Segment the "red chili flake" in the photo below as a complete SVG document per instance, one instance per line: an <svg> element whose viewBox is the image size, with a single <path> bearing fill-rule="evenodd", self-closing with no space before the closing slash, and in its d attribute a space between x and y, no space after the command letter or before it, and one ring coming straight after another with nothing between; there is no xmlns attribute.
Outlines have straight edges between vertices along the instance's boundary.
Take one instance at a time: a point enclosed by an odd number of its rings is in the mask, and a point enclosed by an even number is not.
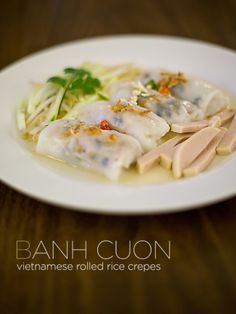
<svg viewBox="0 0 236 314"><path fill-rule="evenodd" d="M100 128L103 130L111 130L111 128L107 120L102 120L100 123Z"/></svg>
<svg viewBox="0 0 236 314"><path fill-rule="evenodd" d="M159 90L160 93L165 95L169 95L170 93L170 89L168 87L162 86L161 86Z"/></svg>

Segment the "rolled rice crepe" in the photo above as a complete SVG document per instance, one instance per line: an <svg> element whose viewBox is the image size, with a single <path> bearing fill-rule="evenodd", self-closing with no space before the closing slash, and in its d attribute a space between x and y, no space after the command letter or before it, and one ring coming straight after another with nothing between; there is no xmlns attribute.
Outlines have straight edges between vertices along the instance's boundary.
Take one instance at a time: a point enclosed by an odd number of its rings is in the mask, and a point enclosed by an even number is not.
<svg viewBox="0 0 236 314"><path fill-rule="evenodd" d="M110 103L105 101L99 101L94 103L83 106L81 106L79 113L79 119L88 123L98 125L104 120L108 122L111 128L123 133L127 134L135 138L140 144L144 151L147 151L154 148L157 144L160 139L168 132L170 128L166 121L147 109L131 103L129 102L124 102L120 101L115 104Z"/></svg>
<svg viewBox="0 0 236 314"><path fill-rule="evenodd" d="M36 149L37 153L55 158L66 162L73 165L77 165L100 172L110 179L115 181L119 177L123 168L128 168L143 152L139 142L131 136L119 133L113 130L102 130L95 126L87 124L78 120L71 120L61 119L50 123L40 134Z"/></svg>
<svg viewBox="0 0 236 314"><path fill-rule="evenodd" d="M221 91L205 81L194 79L186 79L182 73L163 73L160 71L152 71L148 72L145 72L134 81L132 82L126 80L117 82L110 88L110 98L112 102L115 102L122 98L130 99L138 94L138 105L151 109L155 113L164 119L170 124L202 120L226 108L229 104L229 98L224 95ZM150 88L147 83L153 81L158 87L164 82L169 89L170 94L163 94L154 89ZM137 86L139 86L139 90L137 94Z"/></svg>
<svg viewBox="0 0 236 314"><path fill-rule="evenodd" d="M189 80L185 83L182 83L172 87L171 90L172 95L180 99L189 101L202 111L202 119L211 116L227 107L229 104L229 98L223 94L221 90L218 89L206 82L201 80Z"/></svg>
<svg viewBox="0 0 236 314"><path fill-rule="evenodd" d="M163 86L168 86L170 90L172 96L182 100L191 102L193 104L199 109L200 109L202 114L200 119L203 119L216 113L222 110L229 105L229 98L223 94L221 90L203 80L187 77L183 73L179 72L170 72L163 70L152 70L143 73L140 77L140 81L145 85L152 79L158 85Z"/></svg>

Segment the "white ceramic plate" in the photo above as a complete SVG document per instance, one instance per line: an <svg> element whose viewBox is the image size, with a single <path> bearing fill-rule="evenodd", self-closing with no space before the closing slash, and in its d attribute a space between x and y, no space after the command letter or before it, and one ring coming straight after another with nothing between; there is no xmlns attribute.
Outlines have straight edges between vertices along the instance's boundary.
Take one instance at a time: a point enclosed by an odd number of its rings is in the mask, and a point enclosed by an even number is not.
<svg viewBox="0 0 236 314"><path fill-rule="evenodd" d="M12 187L32 197L54 204L70 208L96 212L119 213L156 213L172 211L179 211L212 203L227 198L236 194L236 155L234 154L228 157L218 166L196 177L164 184L131 186L115 184L106 184L79 177L65 176L49 167L45 167L37 158L21 145L15 124L15 108L27 92L29 80L42 80L66 66L75 66L87 60L108 63L131 62L150 67L160 67L185 71L189 74L204 78L218 85L236 95L236 53L227 49L197 41L167 37L147 36L115 36L79 41L52 48L25 58L3 70L0 74L0 106L1 110L0 119L0 141L1 145L0 162L0 179Z"/></svg>

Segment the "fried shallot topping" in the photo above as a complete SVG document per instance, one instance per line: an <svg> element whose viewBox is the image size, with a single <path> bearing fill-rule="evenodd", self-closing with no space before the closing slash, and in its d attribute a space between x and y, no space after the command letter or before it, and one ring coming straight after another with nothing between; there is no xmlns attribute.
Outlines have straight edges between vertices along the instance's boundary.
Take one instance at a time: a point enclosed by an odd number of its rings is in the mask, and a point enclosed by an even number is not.
<svg viewBox="0 0 236 314"><path fill-rule="evenodd" d="M159 89L159 90L164 87L169 88L170 88L182 83L186 83L187 81L187 80L183 72L172 73L170 72L161 72L161 78L159 82L158 81Z"/></svg>
<svg viewBox="0 0 236 314"><path fill-rule="evenodd" d="M116 142L117 138L118 137L114 134L109 134L107 137L107 142L108 144L112 144Z"/></svg>
<svg viewBox="0 0 236 314"><path fill-rule="evenodd" d="M101 129L99 127L95 126L89 126L85 124L87 123L81 122L79 123L71 126L66 129L64 133L64 136L69 136L78 134L81 130L81 127L84 133L88 135L94 135L99 134L101 133Z"/></svg>
<svg viewBox="0 0 236 314"><path fill-rule="evenodd" d="M151 111L150 109L146 109L140 108L131 104L132 103L125 103L119 100L116 104L111 107L112 110L117 113L120 112L132 112L137 113L141 115L144 115L150 112Z"/></svg>
<svg viewBox="0 0 236 314"><path fill-rule="evenodd" d="M94 126L90 126L84 129L83 130L84 133L88 135L96 135L101 133L101 129L98 127Z"/></svg>

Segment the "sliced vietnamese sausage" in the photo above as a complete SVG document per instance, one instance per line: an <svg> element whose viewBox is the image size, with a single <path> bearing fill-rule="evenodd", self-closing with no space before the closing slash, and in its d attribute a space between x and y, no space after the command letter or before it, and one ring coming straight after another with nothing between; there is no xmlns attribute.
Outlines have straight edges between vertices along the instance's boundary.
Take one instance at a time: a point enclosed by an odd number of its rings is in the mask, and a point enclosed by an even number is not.
<svg viewBox="0 0 236 314"><path fill-rule="evenodd" d="M181 144L181 143L177 145L173 147L172 147L168 150L167 150L160 155L160 165L166 169L169 170L171 169L174 155L176 150L178 149Z"/></svg>
<svg viewBox="0 0 236 314"><path fill-rule="evenodd" d="M214 158L216 154L216 149L219 144L221 141L227 130L228 129L222 128L220 132L213 139L200 155L191 163L189 167L185 168L183 171L184 176L191 176L199 174L201 172L207 168Z"/></svg>
<svg viewBox="0 0 236 314"><path fill-rule="evenodd" d="M196 132L208 126L209 122L208 120L200 120L202 121L197 121L182 123L173 123L171 126L171 131L172 131L176 133L185 133Z"/></svg>
<svg viewBox="0 0 236 314"><path fill-rule="evenodd" d="M226 109L216 114L209 119L209 125L214 126L220 126L225 124L230 121L233 117L235 113L235 111L228 109Z"/></svg>
<svg viewBox="0 0 236 314"><path fill-rule="evenodd" d="M222 140L217 149L217 153L221 155L231 154L236 147L236 114L234 114L234 117L228 130L224 136Z"/></svg>
<svg viewBox="0 0 236 314"><path fill-rule="evenodd" d="M188 138L192 134L184 134L182 135L178 135L171 139L161 144L154 149L145 154L137 159L137 165L139 173L142 174L149 170L154 164L160 161L160 158L161 154L173 148L174 146Z"/></svg>
<svg viewBox="0 0 236 314"><path fill-rule="evenodd" d="M178 178L182 176L182 171L192 163L200 154L220 131L220 129L212 127L206 127L193 135L179 146L174 155L172 168L174 177Z"/></svg>

